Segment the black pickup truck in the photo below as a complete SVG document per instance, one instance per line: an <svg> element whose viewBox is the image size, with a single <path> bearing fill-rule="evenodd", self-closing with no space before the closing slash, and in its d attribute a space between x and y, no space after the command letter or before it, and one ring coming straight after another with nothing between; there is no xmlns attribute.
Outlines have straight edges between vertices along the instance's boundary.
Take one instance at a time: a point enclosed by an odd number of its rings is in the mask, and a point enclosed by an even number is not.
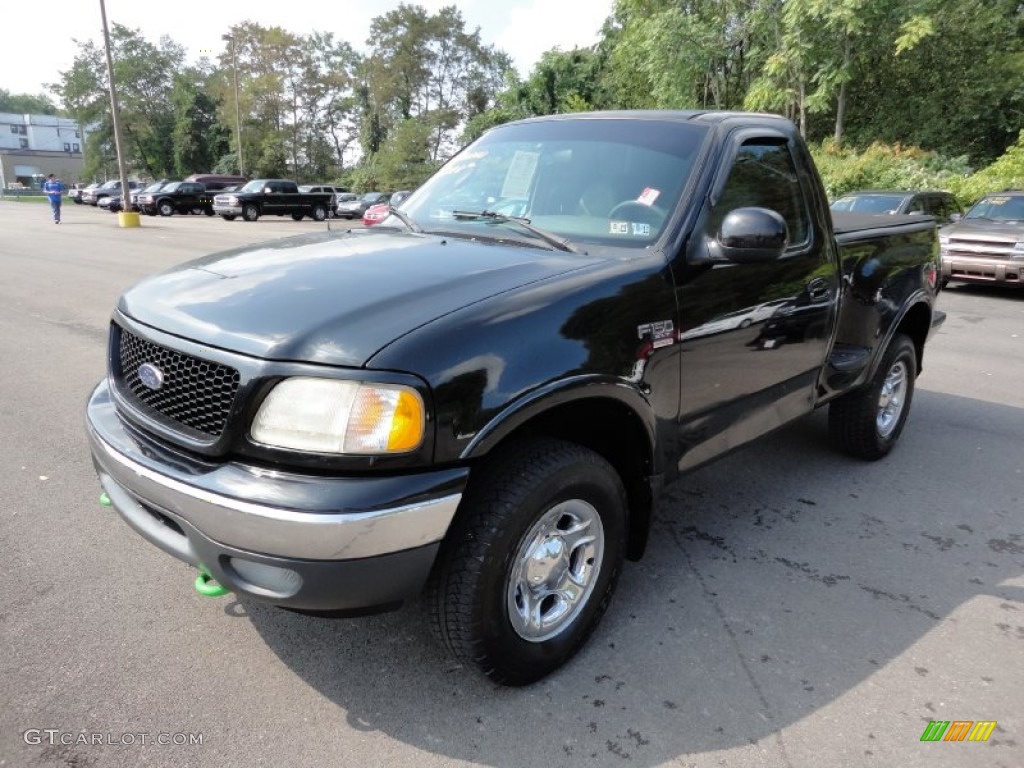
<svg viewBox="0 0 1024 768"><path fill-rule="evenodd" d="M356 613L393 607L424 592L436 633L455 655L503 684L525 684L553 671L581 647L609 604L623 561L642 556L659 491L686 472L828 404L830 432L841 450L875 460L891 450L905 427L929 334L944 316L934 309L939 261L934 221L917 217L833 218L812 160L790 121L770 116L711 112L638 112L553 116L498 126L457 155L379 225L368 230L309 234L204 258L145 280L122 295L110 323L109 373L87 401L88 433L105 500L149 542L200 569L197 590L219 589L306 613Z"/></svg>
<svg viewBox="0 0 1024 768"><path fill-rule="evenodd" d="M300 192L297 184L293 181L278 179L258 179L249 182L239 191L215 195L213 202L213 212L230 221L240 215L246 221L254 222L262 215L290 215L296 222L307 216L317 221L326 220L334 202L334 194L330 192Z"/></svg>

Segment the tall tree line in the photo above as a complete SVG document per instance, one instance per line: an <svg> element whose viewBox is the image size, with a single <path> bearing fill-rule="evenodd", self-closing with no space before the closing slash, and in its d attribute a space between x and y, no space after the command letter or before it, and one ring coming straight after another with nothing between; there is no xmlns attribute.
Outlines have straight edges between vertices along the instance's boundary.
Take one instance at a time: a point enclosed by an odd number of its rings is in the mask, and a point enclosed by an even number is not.
<svg viewBox="0 0 1024 768"><path fill-rule="evenodd" d="M225 31L225 48L216 59L187 65L182 47L166 37L151 43L137 31L114 24L112 42L130 163L136 171L158 178L209 170L238 171L240 160L247 176L290 176L301 180L344 180L364 189L413 187L463 144L493 125L526 116L596 109L745 109L777 112L793 118L807 138L863 147L875 141L915 145L982 164L1007 151L1024 125L1024 4L1017 0L743 0L617 0L596 45L587 49L548 51L524 79L513 69L509 56L487 44L452 5L433 13L408 3L373 19L364 54L328 31L302 35L246 20ZM73 64L54 87L66 113L95 128L87 147L90 176L112 166L112 137L102 47L85 40ZM5 100L28 98L1 93Z"/></svg>

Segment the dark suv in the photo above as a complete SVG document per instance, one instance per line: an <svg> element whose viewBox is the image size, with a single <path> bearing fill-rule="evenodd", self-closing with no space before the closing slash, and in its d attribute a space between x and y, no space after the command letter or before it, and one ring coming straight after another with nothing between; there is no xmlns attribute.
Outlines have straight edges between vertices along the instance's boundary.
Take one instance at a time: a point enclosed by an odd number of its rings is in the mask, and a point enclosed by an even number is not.
<svg viewBox="0 0 1024 768"><path fill-rule="evenodd" d="M184 181L174 181L165 184L156 191L144 196L140 196L137 203L141 211L149 215L169 216L175 213L201 213L209 216L213 215L213 199L202 184Z"/></svg>
<svg viewBox="0 0 1024 768"><path fill-rule="evenodd" d="M941 224L953 221L955 216L963 215L962 209L954 196L949 192L935 191L867 190L845 194L831 204L831 211L873 214L922 214L932 216Z"/></svg>

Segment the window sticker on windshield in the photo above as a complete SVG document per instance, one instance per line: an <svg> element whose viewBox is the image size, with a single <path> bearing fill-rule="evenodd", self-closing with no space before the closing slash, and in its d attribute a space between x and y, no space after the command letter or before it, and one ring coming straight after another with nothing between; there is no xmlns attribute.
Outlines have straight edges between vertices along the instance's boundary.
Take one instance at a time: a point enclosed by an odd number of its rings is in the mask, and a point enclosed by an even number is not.
<svg viewBox="0 0 1024 768"><path fill-rule="evenodd" d="M629 235L630 229L629 222L621 221L610 221L609 233L613 235Z"/></svg>
<svg viewBox="0 0 1024 768"><path fill-rule="evenodd" d="M515 153L507 171L500 195L503 198L525 198L529 196L530 188L538 165L539 153L518 150Z"/></svg>
<svg viewBox="0 0 1024 768"><path fill-rule="evenodd" d="M645 188L637 199L636 202L649 206L653 206L655 202L660 195L660 190L654 188L646 187Z"/></svg>
<svg viewBox="0 0 1024 768"><path fill-rule="evenodd" d="M990 197L988 201L994 205L1002 205L1008 202L1011 198L1004 196L1000 197Z"/></svg>
<svg viewBox="0 0 1024 768"><path fill-rule="evenodd" d="M639 236L649 237L651 233L651 228L649 224L643 223L631 222L632 231L632 235Z"/></svg>

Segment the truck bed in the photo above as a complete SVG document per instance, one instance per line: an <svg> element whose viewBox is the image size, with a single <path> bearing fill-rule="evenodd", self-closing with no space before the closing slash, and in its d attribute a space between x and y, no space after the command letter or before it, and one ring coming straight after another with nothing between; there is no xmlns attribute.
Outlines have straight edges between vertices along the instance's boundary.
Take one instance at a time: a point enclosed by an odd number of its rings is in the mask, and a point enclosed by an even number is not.
<svg viewBox="0 0 1024 768"><path fill-rule="evenodd" d="M888 235L897 234L894 230L908 232L926 231L936 227L936 220L930 216L917 214L913 215L867 214L840 212L832 212L834 234L839 243L862 239L866 236Z"/></svg>

